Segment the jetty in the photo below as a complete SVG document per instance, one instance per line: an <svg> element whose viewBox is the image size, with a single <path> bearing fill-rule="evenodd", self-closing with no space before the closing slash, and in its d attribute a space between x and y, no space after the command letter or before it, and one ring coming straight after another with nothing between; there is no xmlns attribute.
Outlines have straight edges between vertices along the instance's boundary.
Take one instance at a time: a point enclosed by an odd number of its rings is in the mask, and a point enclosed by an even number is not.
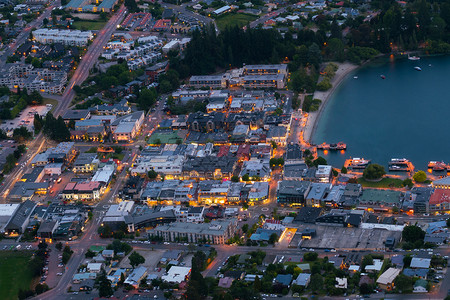
<svg viewBox="0 0 450 300"><path fill-rule="evenodd" d="M413 172L414 170L414 165L408 160L404 158L393 158L389 163L389 171L394 171L409 172Z"/></svg>
<svg viewBox="0 0 450 300"><path fill-rule="evenodd" d="M333 144L323 143L321 144L316 146L317 149L324 150L345 150L347 149L347 145L345 143L341 142L337 143L331 143Z"/></svg>

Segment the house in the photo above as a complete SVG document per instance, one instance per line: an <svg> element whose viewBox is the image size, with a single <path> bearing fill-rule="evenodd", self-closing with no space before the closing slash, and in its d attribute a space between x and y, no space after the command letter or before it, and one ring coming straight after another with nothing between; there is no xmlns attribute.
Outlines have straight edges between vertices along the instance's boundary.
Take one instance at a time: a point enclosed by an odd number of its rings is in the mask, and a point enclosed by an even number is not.
<svg viewBox="0 0 450 300"><path fill-rule="evenodd" d="M274 280L274 285L279 286L283 287L281 288L288 287L289 287L292 281L292 275L290 274L278 274Z"/></svg>
<svg viewBox="0 0 450 300"><path fill-rule="evenodd" d="M311 274L305 273L300 273L297 278L292 283L296 285L302 286L306 288L309 285L310 281Z"/></svg>
<svg viewBox="0 0 450 300"><path fill-rule="evenodd" d="M374 259L373 261L373 265L366 265L365 267L365 271L368 272L379 272L381 270L383 263L383 261L379 259Z"/></svg>
<svg viewBox="0 0 450 300"><path fill-rule="evenodd" d="M179 284L188 280L191 270L191 268L187 267L172 266L167 273L167 274L162 276L161 279L166 282Z"/></svg>
<svg viewBox="0 0 450 300"><path fill-rule="evenodd" d="M429 258L425 258L413 257L411 261L410 268L417 269L427 269L430 267L431 259Z"/></svg>
<svg viewBox="0 0 450 300"><path fill-rule="evenodd" d="M15 233L19 234L24 232L29 223L31 214L36 206L36 203L29 200L27 200L20 204L19 208L15 210L15 212L10 219L4 229L7 234L11 234Z"/></svg>
<svg viewBox="0 0 450 300"><path fill-rule="evenodd" d="M89 110L85 109L87 110L70 110L66 112L63 116L63 118L67 125L69 122L70 121L79 121L87 119L90 117L90 113Z"/></svg>
<svg viewBox="0 0 450 300"><path fill-rule="evenodd" d="M102 251L102 256L106 258L113 258L114 256L114 250L108 250L106 249Z"/></svg>
<svg viewBox="0 0 450 300"><path fill-rule="evenodd" d="M347 283L347 278L342 278L337 277L335 278L336 284L335 286L336 288L347 289L348 281Z"/></svg>
<svg viewBox="0 0 450 300"><path fill-rule="evenodd" d="M145 113L144 111L137 111L135 112L118 118L111 123L111 132L112 130L114 140L121 142L128 142L135 138L142 126L144 121Z"/></svg>
<svg viewBox="0 0 450 300"><path fill-rule="evenodd" d="M82 281L81 282L79 290L82 291L90 291L94 288L95 282L95 280L90 279L86 279Z"/></svg>
<svg viewBox="0 0 450 300"><path fill-rule="evenodd" d="M380 275L376 282L382 290L392 290L394 287L394 281L396 277L400 274L401 270L400 269L392 268L387 269L384 273Z"/></svg>
<svg viewBox="0 0 450 300"><path fill-rule="evenodd" d="M87 267L88 272L99 273L103 267L103 264L101 263L89 263L88 262Z"/></svg>
<svg viewBox="0 0 450 300"><path fill-rule="evenodd" d="M243 280L245 275L245 272L237 270L229 270L224 273L224 277L229 277L234 279L235 280Z"/></svg>
<svg viewBox="0 0 450 300"><path fill-rule="evenodd" d="M140 282L147 274L147 268L143 267L144 266L140 266L136 268L135 268L125 280L124 283L132 286L136 288L138 287Z"/></svg>
<svg viewBox="0 0 450 300"><path fill-rule="evenodd" d="M429 291L427 290L428 282L425 280L423 279L419 279L415 282L413 292L416 293L426 293Z"/></svg>
<svg viewBox="0 0 450 300"><path fill-rule="evenodd" d="M226 289L230 288L234 280L233 278L229 277L222 277L224 278L220 278L219 281L218 286L224 288L228 288Z"/></svg>

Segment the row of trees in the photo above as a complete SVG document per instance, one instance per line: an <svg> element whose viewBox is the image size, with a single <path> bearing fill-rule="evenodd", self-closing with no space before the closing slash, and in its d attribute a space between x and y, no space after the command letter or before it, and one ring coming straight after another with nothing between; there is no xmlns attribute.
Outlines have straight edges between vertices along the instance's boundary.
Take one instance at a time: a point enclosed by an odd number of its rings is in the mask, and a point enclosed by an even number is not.
<svg viewBox="0 0 450 300"><path fill-rule="evenodd" d="M62 117L60 116L56 119L50 111L44 118L37 114L35 114L34 121L34 126L36 134L42 130L45 135L53 140L60 142L66 141L70 140L70 133L69 129L66 125Z"/></svg>

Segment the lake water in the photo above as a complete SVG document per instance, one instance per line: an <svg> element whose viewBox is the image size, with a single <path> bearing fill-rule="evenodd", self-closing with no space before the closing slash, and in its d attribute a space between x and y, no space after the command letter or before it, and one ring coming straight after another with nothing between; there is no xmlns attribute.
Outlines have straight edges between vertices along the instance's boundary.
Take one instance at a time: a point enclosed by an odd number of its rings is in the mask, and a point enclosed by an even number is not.
<svg viewBox="0 0 450 300"><path fill-rule="evenodd" d="M426 169L427 163L432 160L450 162L450 57L429 57L416 61L410 61L406 59L391 61L387 59L363 67L348 76L341 84L331 97L321 117L312 139L312 143L319 144L324 142L333 143L341 141L347 144L347 151L343 153L339 152L332 152L325 155L320 150L319 155L324 156L331 165L341 168L345 159L352 157L362 157L385 166L391 158L407 158L415 165L416 169ZM413 70L415 66L421 67L422 71ZM385 75L386 79L381 79L379 75Z"/></svg>

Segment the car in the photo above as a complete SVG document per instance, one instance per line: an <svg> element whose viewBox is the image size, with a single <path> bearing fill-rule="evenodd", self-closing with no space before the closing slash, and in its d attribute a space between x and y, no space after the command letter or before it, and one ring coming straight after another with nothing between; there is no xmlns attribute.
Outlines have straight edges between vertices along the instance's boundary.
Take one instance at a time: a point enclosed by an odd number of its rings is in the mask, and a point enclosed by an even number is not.
<svg viewBox="0 0 450 300"><path fill-rule="evenodd" d="M63 263L59 264L58 265L59 268L63 268L65 266L62 264Z"/></svg>
<svg viewBox="0 0 450 300"><path fill-rule="evenodd" d="M62 276L64 274L60 272L55 274L58 276Z"/></svg>

